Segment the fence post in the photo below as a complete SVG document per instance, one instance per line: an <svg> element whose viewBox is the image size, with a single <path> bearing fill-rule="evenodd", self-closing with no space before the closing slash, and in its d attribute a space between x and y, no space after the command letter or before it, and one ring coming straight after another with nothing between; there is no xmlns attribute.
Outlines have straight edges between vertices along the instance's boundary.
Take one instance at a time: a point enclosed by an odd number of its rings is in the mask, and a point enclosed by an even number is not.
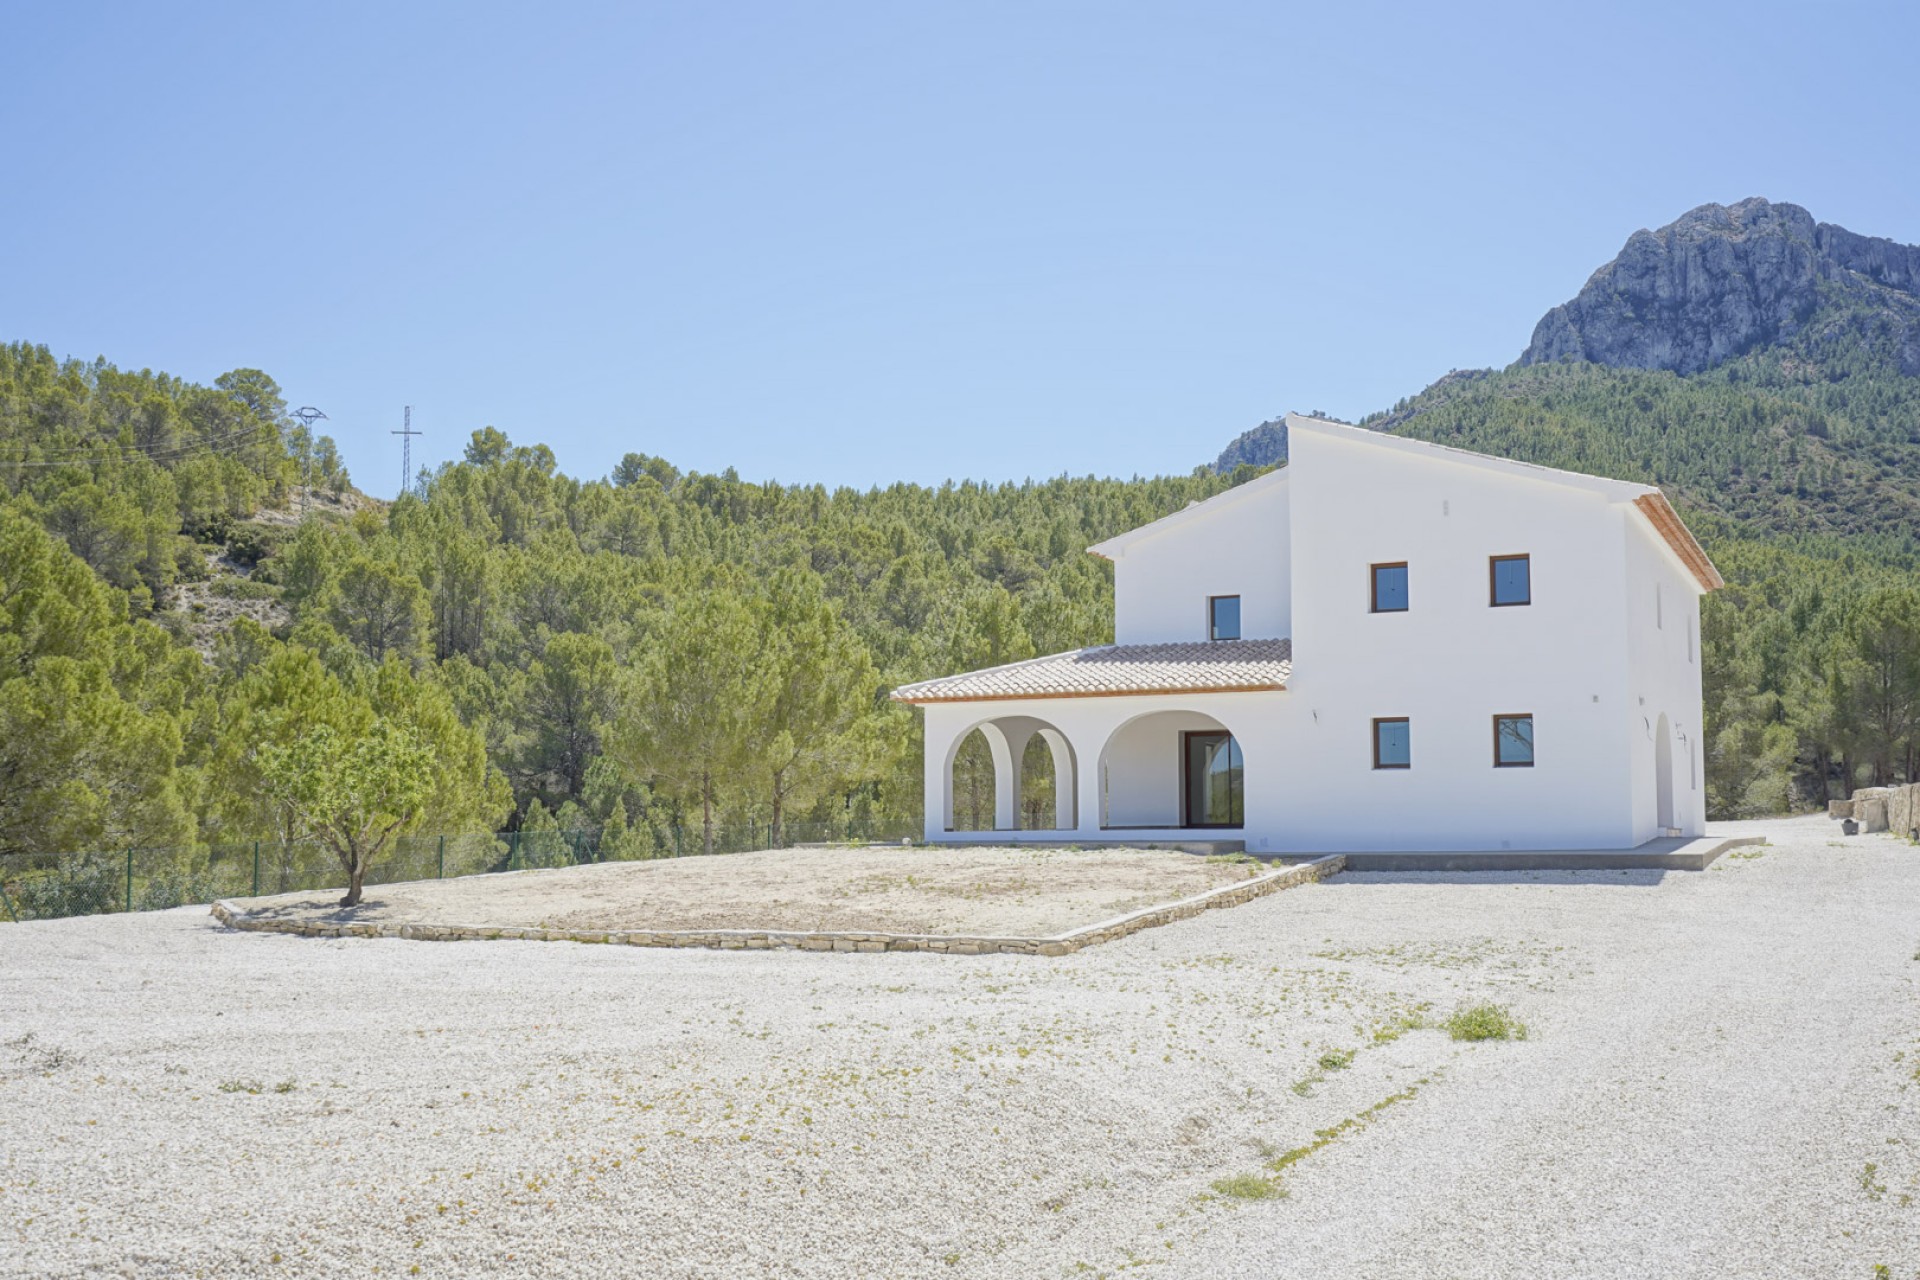
<svg viewBox="0 0 1920 1280"><path fill-rule="evenodd" d="M253 862L252 895L256 897L260 895L260 841L256 840L253 844Z"/></svg>
<svg viewBox="0 0 1920 1280"><path fill-rule="evenodd" d="M8 914L15 924L19 923L19 918L12 901L5 888L4 879L0 877L0 903L4 903Z"/></svg>
<svg viewBox="0 0 1920 1280"><path fill-rule="evenodd" d="M515 870L520 832L516 830L510 833L509 871Z"/></svg>
<svg viewBox="0 0 1920 1280"><path fill-rule="evenodd" d="M438 869L437 878L444 879L446 837L443 833L438 840Z"/></svg>
<svg viewBox="0 0 1920 1280"><path fill-rule="evenodd" d="M129 848L126 855L126 911L131 912L133 908L133 849Z"/></svg>

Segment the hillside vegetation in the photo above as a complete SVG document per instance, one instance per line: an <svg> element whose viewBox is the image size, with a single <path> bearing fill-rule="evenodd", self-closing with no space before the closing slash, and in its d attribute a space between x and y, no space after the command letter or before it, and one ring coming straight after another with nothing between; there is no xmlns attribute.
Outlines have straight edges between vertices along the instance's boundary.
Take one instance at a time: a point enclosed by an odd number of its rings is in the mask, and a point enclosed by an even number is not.
<svg viewBox="0 0 1920 1280"><path fill-rule="evenodd" d="M305 438L265 373L236 370L207 388L18 346L0 348L0 608L5 608L0 703L0 853L303 839L308 823L271 766L324 742L405 742L434 761L431 796L404 824L418 830L603 828L601 847L636 856L663 846L668 827L806 823L811 834L915 831L921 810L918 738L909 712L886 700L894 684L1111 638L1111 571L1083 548L1257 474L1125 480L1070 478L1020 484L827 490L680 472L666 461L634 452L604 481L562 476L550 451L484 429L416 494L382 505L354 495L330 442Z"/></svg>
<svg viewBox="0 0 1920 1280"><path fill-rule="evenodd" d="M687 827L708 843L730 830L890 836L920 828L920 744L910 712L886 700L895 684L1111 639L1112 572L1083 548L1230 487L1285 457L1284 424L1268 422L1191 476L828 490L681 472L665 459L631 452L605 480L563 476L550 450L484 429L414 492L386 505L357 495L331 441L306 434L266 373L237 369L206 387L14 344L0 355L0 854L332 837L376 845L408 831L597 830L602 851L644 857ZM1510 457L1664 486L1729 580L1703 607L1710 813L1719 818L1775 812L1920 770L1920 379L1913 376L1920 252L1817 223L1796 207L1750 201L1700 209L1657 233L1641 232L1573 301L1549 314L1514 367L1453 374L1364 425ZM985 761L962 756L963 809L984 815ZM398 762L428 762L424 789L397 784Z"/></svg>

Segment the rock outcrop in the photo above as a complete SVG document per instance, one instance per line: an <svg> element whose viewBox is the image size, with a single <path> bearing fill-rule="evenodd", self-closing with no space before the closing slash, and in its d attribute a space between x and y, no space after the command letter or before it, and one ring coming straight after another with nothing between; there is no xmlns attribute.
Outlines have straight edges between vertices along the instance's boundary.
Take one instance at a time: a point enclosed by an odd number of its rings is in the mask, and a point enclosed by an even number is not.
<svg viewBox="0 0 1920 1280"><path fill-rule="evenodd" d="M1243 463L1259 466L1275 465L1287 461L1287 430L1284 416L1263 423L1235 438L1217 458L1214 464L1215 471L1224 473Z"/></svg>
<svg viewBox="0 0 1920 1280"><path fill-rule="evenodd" d="M1863 312L1885 337L1902 373L1920 376L1920 249L1815 221L1805 208L1755 197L1730 206L1704 204L1657 231L1636 231L1616 258L1597 270L1574 299L1549 311L1539 322L1519 363L1533 364L1575 359L1611 366L1698 373L1761 346L1783 344L1834 313Z"/></svg>

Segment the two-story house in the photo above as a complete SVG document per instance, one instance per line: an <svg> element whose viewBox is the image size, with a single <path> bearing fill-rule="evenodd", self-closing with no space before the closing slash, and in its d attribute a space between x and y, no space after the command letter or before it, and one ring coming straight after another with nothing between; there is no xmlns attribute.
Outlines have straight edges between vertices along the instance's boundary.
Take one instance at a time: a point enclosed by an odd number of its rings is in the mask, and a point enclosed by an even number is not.
<svg viewBox="0 0 1920 1280"><path fill-rule="evenodd" d="M1056 785L1053 827L1012 837L1090 842L1237 839L1256 852L1628 849L1665 834L1701 835L1704 815L1699 598L1723 582L1659 489L1508 460L1289 415L1289 466L1089 549L1114 563L1116 643L908 685L893 696L924 708L927 840L1006 840L1018 824L1022 760L1036 734L1050 753ZM954 759L971 733L982 734L994 762L995 831L955 831Z"/></svg>

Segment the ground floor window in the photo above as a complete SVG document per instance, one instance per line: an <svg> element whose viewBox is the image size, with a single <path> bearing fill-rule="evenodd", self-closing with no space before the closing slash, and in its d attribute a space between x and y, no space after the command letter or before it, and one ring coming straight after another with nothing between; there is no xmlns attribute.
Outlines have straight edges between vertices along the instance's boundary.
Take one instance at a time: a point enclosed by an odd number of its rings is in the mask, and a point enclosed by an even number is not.
<svg viewBox="0 0 1920 1280"><path fill-rule="evenodd" d="M1187 732L1182 735L1184 787L1184 825L1190 827L1239 827L1243 825L1243 766L1239 747L1230 733L1215 732Z"/></svg>

